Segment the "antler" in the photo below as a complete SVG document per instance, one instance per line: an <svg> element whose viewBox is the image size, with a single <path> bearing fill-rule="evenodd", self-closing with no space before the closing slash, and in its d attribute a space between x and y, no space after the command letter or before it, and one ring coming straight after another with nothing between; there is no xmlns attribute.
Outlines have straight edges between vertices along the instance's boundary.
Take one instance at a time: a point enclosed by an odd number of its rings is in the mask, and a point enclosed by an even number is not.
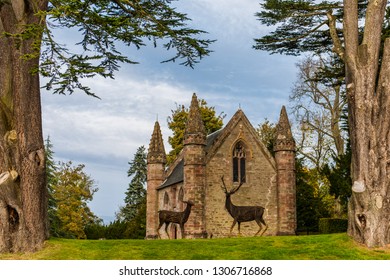
<svg viewBox="0 0 390 280"><path fill-rule="evenodd" d="M243 177L240 182L240 183L237 187L232 189L232 190L228 193L233 194L239 190L239 189L245 181L244 180L245 177Z"/></svg>
<svg viewBox="0 0 390 280"><path fill-rule="evenodd" d="M221 178L223 186L221 186L221 188L224 192L226 195L228 193L224 180L224 176L221 176Z"/></svg>
<svg viewBox="0 0 390 280"><path fill-rule="evenodd" d="M224 194L233 194L238 191L241 186L244 182L244 180L241 180L240 184L235 188L231 189L233 190L228 191L225 184L224 180L224 176L221 176L221 178L223 186L221 186L222 190L226 193Z"/></svg>

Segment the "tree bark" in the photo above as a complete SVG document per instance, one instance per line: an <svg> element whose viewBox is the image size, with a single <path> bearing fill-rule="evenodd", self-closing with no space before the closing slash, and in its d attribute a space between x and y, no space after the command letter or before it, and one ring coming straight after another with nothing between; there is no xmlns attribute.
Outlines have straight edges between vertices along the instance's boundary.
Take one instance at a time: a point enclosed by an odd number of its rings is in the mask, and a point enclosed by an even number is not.
<svg viewBox="0 0 390 280"><path fill-rule="evenodd" d="M47 207L47 192L45 174L44 149L42 130L39 75L36 71L39 65L39 49L42 33L39 28L45 25L44 17L38 16L37 12L47 9L48 2L44 0L13 0L0 3L0 174L0 252L34 251L42 247L48 236ZM31 25L35 27L32 33L26 31ZM27 59L25 55L38 54Z"/></svg>
<svg viewBox="0 0 390 280"><path fill-rule="evenodd" d="M390 47L389 40L386 40L381 64L379 64L381 41L381 34L387 0L370 1L367 8L363 41L358 45L357 18L357 1L345 0L344 26L347 92L349 105L349 117L352 154L352 168L353 190L351 199L349 203L349 225L348 232L356 240L370 247L387 245L390 241L390 171L389 167L390 161L390 100L389 96L390 84Z"/></svg>

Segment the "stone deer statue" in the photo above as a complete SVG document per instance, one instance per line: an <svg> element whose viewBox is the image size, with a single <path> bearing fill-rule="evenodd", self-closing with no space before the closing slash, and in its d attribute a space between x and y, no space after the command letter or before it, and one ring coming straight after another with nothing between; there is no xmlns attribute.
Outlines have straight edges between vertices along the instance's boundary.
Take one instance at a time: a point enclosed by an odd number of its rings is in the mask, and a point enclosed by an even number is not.
<svg viewBox="0 0 390 280"><path fill-rule="evenodd" d="M222 183L222 187L221 187L224 192L226 196L225 206L227 210L234 220L230 229L230 235L236 223L238 224L238 232L241 236L240 230L240 226L241 222L246 222L255 220L259 227L259 229L254 236L258 235L262 229L262 225L266 226L265 227L260 236L262 236L268 227L263 218L264 208L260 206L237 206L233 204L231 200L231 196L239 190L243 183L242 180L238 186L228 191L225 184L223 176L221 177Z"/></svg>
<svg viewBox="0 0 390 280"><path fill-rule="evenodd" d="M182 238L184 238L184 225L187 221L189 217L191 211L191 207L195 204L193 202L189 201L182 201L182 202L187 204L185 210L181 212L170 211L166 210L162 210L158 211L159 215L159 225L157 231L159 238L161 238L159 231L163 224L165 223L165 231L169 239L170 237L167 230L169 224L172 223L179 224L180 226Z"/></svg>

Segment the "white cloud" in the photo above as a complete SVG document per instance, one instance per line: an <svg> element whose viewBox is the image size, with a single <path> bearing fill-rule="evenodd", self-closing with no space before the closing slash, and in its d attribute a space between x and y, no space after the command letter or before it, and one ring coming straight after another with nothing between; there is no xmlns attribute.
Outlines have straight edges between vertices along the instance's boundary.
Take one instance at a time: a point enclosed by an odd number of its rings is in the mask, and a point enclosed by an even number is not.
<svg viewBox="0 0 390 280"><path fill-rule="evenodd" d="M234 43L234 41L239 41L242 35L245 35L254 30L260 27L260 25L256 20L254 14L261 9L257 1L249 0L243 0L239 1L235 0L193 0L191 1L182 1L178 3L179 10L185 13L188 12L189 16L193 20L193 25L199 28L202 28L212 35L217 35L218 39L227 39Z"/></svg>
<svg viewBox="0 0 390 280"><path fill-rule="evenodd" d="M101 100L83 95L60 96L43 93L43 124L45 137L50 135L54 148L56 159L62 161L72 161L76 164L83 163L93 179L98 182L99 190L96 194L91 206L96 214L104 216L111 215L118 210L118 206L122 203L129 180L127 176L128 163L132 158L139 146L143 145L148 146L154 125L158 114L163 133L164 139L167 140L170 133L167 128L166 119L175 107L175 102L187 105L193 92L179 85L171 85L161 81L156 81L125 79L120 74L115 81L109 82L103 79L96 79L92 82L93 88L102 99Z"/></svg>
<svg viewBox="0 0 390 280"><path fill-rule="evenodd" d="M252 49L253 38L263 34L256 34L265 30L253 16L260 8L257 1L247 0L238 1L234 0L190 0L177 2L180 11L187 12L195 27L210 32L205 37L218 40L211 48L215 51L192 70L176 64L159 64L168 54L160 49L146 49L139 52L132 50L126 52L142 64L122 67L114 80L97 78L87 82L101 100L79 94L68 96L54 96L48 93L42 93L44 136L50 135L57 159L64 161L71 160L77 163L84 163L92 178L98 181L99 190L95 195L92 210L97 214L103 216L113 215L123 201L125 191L129 181L127 177L128 161L131 160L138 147L142 145L148 146L157 114L162 130L163 136L166 142L170 133L165 120L178 103L188 106L193 92L216 108L217 113L223 111L228 115L225 124L240 106L255 127L266 117L272 121L276 121L282 104L287 105L290 85L295 78L293 59L280 56L272 56ZM166 152L171 148L166 143Z"/></svg>
<svg viewBox="0 0 390 280"><path fill-rule="evenodd" d="M165 118L170 114L170 110L175 107L175 102L187 103L192 93L191 91L182 87L168 84L161 82L139 81L118 77L114 83L109 83L103 79L94 79L93 87L102 100L81 95L61 96L53 96L46 93L43 97L44 135L52 135L58 150L62 153L70 152L82 155L90 154L94 156L109 155L116 157L129 157L138 146L148 144L157 115L161 117L161 126L165 126ZM66 98L65 102L58 102L62 98Z"/></svg>

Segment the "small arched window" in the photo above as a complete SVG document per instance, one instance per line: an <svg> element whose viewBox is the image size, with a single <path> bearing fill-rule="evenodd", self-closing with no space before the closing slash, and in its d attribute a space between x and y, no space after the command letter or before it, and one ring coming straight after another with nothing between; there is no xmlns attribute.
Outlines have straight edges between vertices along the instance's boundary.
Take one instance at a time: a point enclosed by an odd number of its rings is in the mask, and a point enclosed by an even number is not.
<svg viewBox="0 0 390 280"><path fill-rule="evenodd" d="M180 188L178 196L179 201L183 201L184 197L184 193L183 188Z"/></svg>
<svg viewBox="0 0 390 280"><path fill-rule="evenodd" d="M246 166L246 153L245 148L242 142L240 141L234 146L233 153L233 182L245 182Z"/></svg>
<svg viewBox="0 0 390 280"><path fill-rule="evenodd" d="M167 192L165 192L164 195L164 206L168 206L169 202L169 196Z"/></svg>

